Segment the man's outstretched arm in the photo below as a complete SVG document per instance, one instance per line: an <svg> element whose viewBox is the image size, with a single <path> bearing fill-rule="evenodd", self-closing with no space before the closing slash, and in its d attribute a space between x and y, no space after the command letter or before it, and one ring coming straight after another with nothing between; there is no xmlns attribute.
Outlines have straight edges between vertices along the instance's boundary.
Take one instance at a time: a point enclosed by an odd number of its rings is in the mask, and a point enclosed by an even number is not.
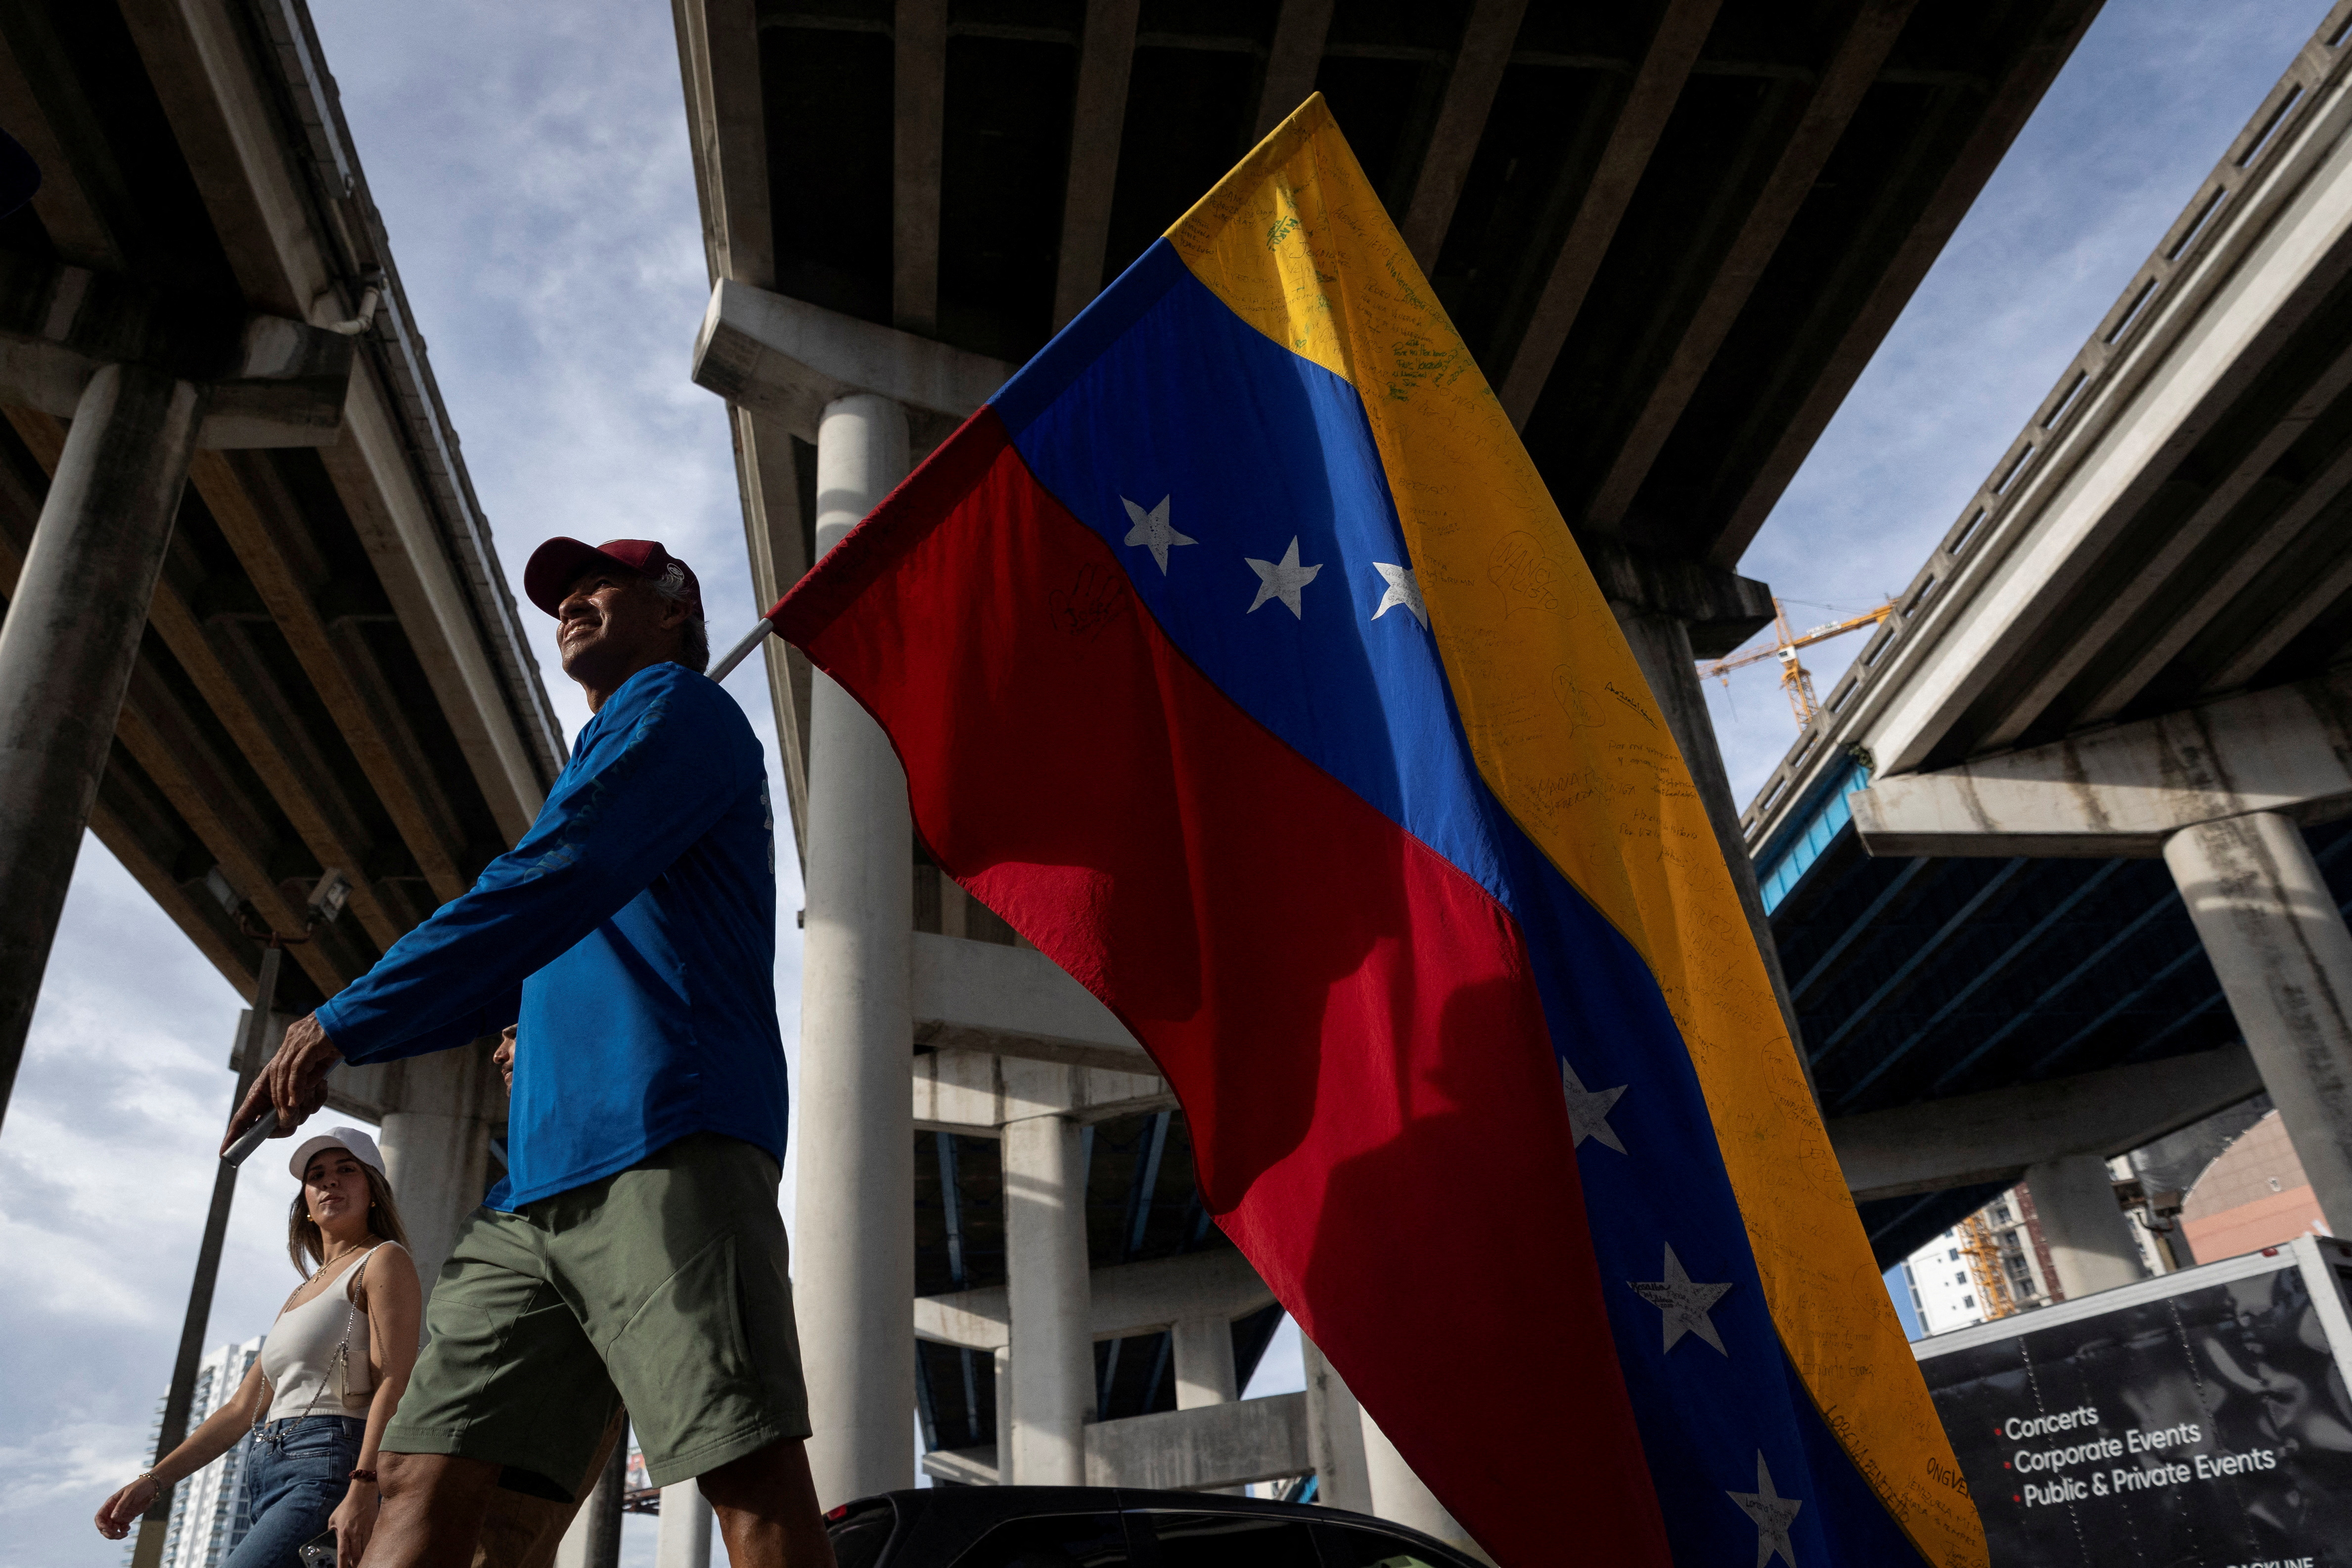
<svg viewBox="0 0 2352 1568"><path fill-rule="evenodd" d="M277 1110L278 1135L287 1135L325 1103L327 1076L345 1058L314 1012L290 1023L278 1050L235 1113L221 1145L222 1155L268 1110ZM511 1055L512 1022L520 1006L519 986L478 1015L462 1018L415 1045L408 1054L425 1054L434 1050L455 1048L503 1025L507 1033L501 1049ZM505 1067L508 1087L511 1089L511 1069Z"/></svg>
<svg viewBox="0 0 2352 1568"><path fill-rule="evenodd" d="M288 1034L286 1044L230 1124L231 1142L274 1105L280 1120L275 1135L286 1135L323 1102L325 1074L339 1060L370 1063L451 1048L514 1020L522 979L571 947L645 889L721 815L740 787L739 770L720 761L722 748L733 744L706 704L731 702L719 692L689 689L655 694L638 711L607 716L622 720L551 799L523 841L488 867L474 886L396 942L370 971Z"/></svg>

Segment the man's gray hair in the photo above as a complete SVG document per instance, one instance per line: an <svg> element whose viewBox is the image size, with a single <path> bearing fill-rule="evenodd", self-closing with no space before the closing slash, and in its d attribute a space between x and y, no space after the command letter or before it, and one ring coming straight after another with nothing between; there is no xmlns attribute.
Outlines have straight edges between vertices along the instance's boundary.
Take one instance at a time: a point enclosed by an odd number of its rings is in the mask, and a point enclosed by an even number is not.
<svg viewBox="0 0 2352 1568"><path fill-rule="evenodd" d="M706 671L710 661L707 623L703 617L696 615L684 622L679 627L680 651L676 662L698 674Z"/></svg>

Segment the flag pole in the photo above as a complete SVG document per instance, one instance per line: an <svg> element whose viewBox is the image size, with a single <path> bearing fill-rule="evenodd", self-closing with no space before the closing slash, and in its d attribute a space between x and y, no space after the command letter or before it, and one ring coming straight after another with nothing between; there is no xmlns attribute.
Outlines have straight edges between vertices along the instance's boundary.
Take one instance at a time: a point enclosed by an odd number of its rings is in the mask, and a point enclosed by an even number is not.
<svg viewBox="0 0 2352 1568"><path fill-rule="evenodd" d="M774 619L781 611L782 603L781 598L709 670L709 679L721 683L774 629Z"/></svg>

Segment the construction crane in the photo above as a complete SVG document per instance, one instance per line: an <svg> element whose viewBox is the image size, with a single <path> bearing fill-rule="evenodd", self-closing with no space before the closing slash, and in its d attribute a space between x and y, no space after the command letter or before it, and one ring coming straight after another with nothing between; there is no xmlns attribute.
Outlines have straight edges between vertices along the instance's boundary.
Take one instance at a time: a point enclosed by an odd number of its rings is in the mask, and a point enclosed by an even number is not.
<svg viewBox="0 0 2352 1568"><path fill-rule="evenodd" d="M1964 1239L1960 1249L1968 1260L1985 1319L1990 1322L2015 1314L2021 1308L2011 1289L2000 1241L1980 1211L1969 1216L1958 1227Z"/></svg>
<svg viewBox="0 0 2352 1568"><path fill-rule="evenodd" d="M1882 622L1894 613L1897 601L1891 600L1855 616L1817 626L1801 633L1792 632L1781 601L1774 599L1776 642L1771 645L1727 657L1702 667L1702 676L1723 678L1727 687L1730 672L1767 659L1777 659L1782 666L1780 681L1801 727L1810 723L1821 709L1810 674L1798 657L1799 649Z"/></svg>

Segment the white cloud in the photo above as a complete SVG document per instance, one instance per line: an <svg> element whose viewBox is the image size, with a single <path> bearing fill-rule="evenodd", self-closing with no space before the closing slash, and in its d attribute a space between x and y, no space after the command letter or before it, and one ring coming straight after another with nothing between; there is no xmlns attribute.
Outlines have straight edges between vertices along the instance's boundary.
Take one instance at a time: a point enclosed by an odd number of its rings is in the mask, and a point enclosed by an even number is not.
<svg viewBox="0 0 2352 1568"><path fill-rule="evenodd" d="M77 1511L86 1522L100 1502L139 1469L149 1433L143 1425L67 1420L40 1432L26 1434L19 1444L0 1445L0 1472L11 1477L10 1487L0 1497L0 1519L52 1509ZM100 1542L93 1527L84 1524L93 1542Z"/></svg>

